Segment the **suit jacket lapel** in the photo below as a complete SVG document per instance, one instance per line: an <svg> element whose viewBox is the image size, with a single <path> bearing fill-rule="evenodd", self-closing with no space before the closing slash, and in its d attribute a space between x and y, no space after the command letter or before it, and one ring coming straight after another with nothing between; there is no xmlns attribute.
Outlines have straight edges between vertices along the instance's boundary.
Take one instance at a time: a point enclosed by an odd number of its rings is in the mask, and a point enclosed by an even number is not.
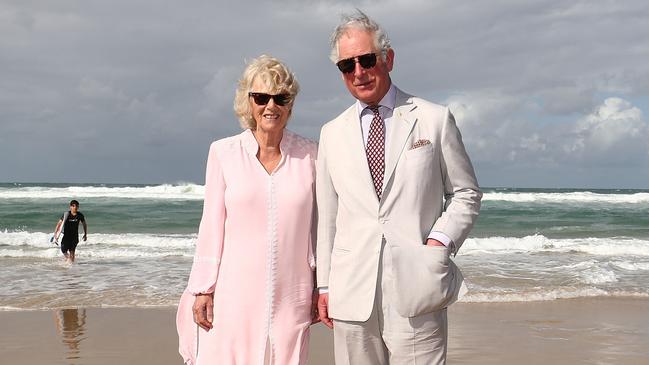
<svg viewBox="0 0 649 365"><path fill-rule="evenodd" d="M416 122L416 118L410 113L416 106L409 100L411 96L397 89L397 95L391 123L388 154L386 156L386 163L383 186L384 193L388 184L393 174L399 159L403 151L409 136ZM383 194L384 201L386 194Z"/></svg>

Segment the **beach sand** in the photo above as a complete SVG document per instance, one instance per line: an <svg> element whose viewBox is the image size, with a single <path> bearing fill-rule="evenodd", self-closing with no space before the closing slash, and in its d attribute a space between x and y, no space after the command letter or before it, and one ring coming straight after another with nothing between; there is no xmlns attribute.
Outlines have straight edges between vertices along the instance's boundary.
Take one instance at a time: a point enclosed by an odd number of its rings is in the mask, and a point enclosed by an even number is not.
<svg viewBox="0 0 649 365"><path fill-rule="evenodd" d="M458 303L449 309L449 364L643 364L649 362L649 299L594 298L520 303ZM83 364L92 365L159 364L182 364L177 351L177 340L174 321L175 308L123 309L90 308L47 311L0 311L0 364ZM333 364L331 332L322 325L316 325L312 332L309 364L316 365Z"/></svg>

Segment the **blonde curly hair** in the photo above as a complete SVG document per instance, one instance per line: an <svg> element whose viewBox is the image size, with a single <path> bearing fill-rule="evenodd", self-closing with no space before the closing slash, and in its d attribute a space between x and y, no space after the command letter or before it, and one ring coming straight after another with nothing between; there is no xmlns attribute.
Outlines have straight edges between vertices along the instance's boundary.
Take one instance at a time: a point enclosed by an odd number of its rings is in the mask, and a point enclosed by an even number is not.
<svg viewBox="0 0 649 365"><path fill-rule="evenodd" d="M256 80L260 80L269 88L268 92L274 94L288 93L292 98L288 106L290 110L299 91L299 85L294 75L283 62L273 57L266 55L262 55L250 61L250 62L244 71L240 80L235 94L234 105L234 111L238 118L243 129L256 129L256 122L253 117L248 94L253 84Z"/></svg>

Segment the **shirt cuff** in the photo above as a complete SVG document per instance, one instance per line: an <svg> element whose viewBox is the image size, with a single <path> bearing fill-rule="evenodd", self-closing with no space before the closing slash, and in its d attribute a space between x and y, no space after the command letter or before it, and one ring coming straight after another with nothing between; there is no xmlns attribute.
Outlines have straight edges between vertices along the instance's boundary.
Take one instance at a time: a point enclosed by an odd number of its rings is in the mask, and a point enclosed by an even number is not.
<svg viewBox="0 0 649 365"><path fill-rule="evenodd" d="M445 234L441 232L437 231L432 231L432 229L428 236L429 239L433 239L438 241L440 242L447 247L450 247L452 243L452 240Z"/></svg>
<svg viewBox="0 0 649 365"><path fill-rule="evenodd" d="M318 289L318 293L320 294L324 294L328 293L328 287L319 287Z"/></svg>

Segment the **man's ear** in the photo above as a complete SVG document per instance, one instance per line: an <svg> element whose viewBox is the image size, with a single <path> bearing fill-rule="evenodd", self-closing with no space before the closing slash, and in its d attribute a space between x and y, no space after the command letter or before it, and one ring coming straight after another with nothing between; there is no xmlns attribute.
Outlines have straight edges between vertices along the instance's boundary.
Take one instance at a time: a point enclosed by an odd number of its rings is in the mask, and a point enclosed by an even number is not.
<svg viewBox="0 0 649 365"><path fill-rule="evenodd" d="M385 61L388 72L391 72L393 68L393 66L394 58L395 54L393 49L389 48L387 51L386 55L386 59Z"/></svg>

